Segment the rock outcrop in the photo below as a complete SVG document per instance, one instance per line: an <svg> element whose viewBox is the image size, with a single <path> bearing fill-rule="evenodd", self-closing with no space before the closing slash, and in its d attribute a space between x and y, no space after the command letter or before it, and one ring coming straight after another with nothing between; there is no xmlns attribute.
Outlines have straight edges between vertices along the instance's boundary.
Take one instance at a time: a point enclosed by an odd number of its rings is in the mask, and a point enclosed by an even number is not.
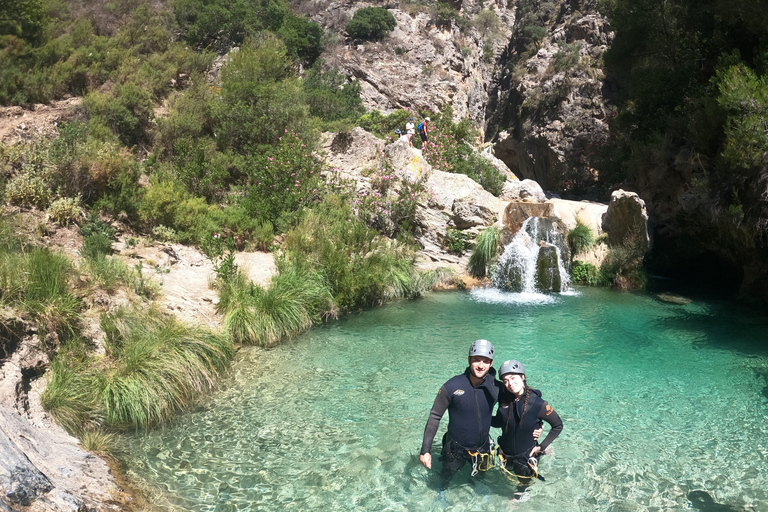
<svg viewBox="0 0 768 512"><path fill-rule="evenodd" d="M561 190L596 179L596 172L588 165L588 156L607 139L607 120L610 110L601 62L601 57L614 37L605 20L597 11L595 2L577 0L548 2L549 13L524 0L519 5L509 46L501 57L489 96L486 138L494 142L494 151L518 176L535 180L548 190ZM526 11L533 11L544 21L545 34L538 43L531 42Z"/></svg>
<svg viewBox="0 0 768 512"><path fill-rule="evenodd" d="M648 217L644 201L635 193L618 190L612 193L610 202L602 221L602 228L608 236L609 245L619 245L630 244L641 252L646 252L650 247L651 241L648 230Z"/></svg>

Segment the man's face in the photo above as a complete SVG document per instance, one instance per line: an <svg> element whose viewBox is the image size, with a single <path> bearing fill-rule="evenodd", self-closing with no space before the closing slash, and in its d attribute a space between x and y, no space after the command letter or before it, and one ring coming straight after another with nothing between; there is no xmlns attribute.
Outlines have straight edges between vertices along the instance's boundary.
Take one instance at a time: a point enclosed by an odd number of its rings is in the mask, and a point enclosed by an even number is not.
<svg viewBox="0 0 768 512"><path fill-rule="evenodd" d="M469 359L469 364L472 375L479 379L483 379L491 368L493 360L486 357L480 356L470 356Z"/></svg>

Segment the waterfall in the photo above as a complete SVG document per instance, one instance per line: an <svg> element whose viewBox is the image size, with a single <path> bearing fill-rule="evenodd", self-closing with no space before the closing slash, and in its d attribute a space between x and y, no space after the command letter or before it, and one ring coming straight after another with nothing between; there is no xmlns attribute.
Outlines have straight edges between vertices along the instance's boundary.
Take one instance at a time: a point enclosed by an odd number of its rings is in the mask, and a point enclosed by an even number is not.
<svg viewBox="0 0 768 512"><path fill-rule="evenodd" d="M529 217L518 232L506 246L503 254L500 258L491 279L494 286L503 290L527 293L560 292L568 289L570 278L564 263L569 261L569 250L562 233L555 228L556 221L547 218Z"/></svg>

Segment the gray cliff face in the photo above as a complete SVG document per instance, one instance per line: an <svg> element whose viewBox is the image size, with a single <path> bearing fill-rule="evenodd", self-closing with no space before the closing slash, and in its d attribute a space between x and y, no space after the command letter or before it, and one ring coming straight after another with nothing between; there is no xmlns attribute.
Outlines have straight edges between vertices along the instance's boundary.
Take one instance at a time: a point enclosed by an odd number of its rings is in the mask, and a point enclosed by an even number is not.
<svg viewBox="0 0 768 512"><path fill-rule="evenodd" d="M465 21L461 27L455 22L441 20L427 4L409 4L409 12L394 8L389 10L397 20L397 28L382 42L357 42L349 40L330 45L323 56L327 63L361 84L363 101L366 109L377 109L386 114L401 108L409 109L424 108L438 111L448 104L453 108L455 120L469 118L479 127L484 126L488 99L488 88L493 76L495 63L505 48L514 22L514 9L508 6L505 0L496 3L495 16L498 21L475 28L471 22L482 8L469 0L460 5ZM331 30L342 30L357 9L372 5L364 2L333 3L311 15L312 19Z"/></svg>
<svg viewBox="0 0 768 512"><path fill-rule="evenodd" d="M387 114L399 108L439 110L449 104L456 120L468 118L480 129L486 142L493 142L495 154L519 177L533 179L546 189L564 189L575 179L588 180L596 178L596 172L588 167L587 159L594 147L603 143L607 136L606 119L610 112L605 92L602 57L613 37L604 19L596 10L596 0L496 0L492 5L467 0L455 3L461 14L461 20L446 21L435 14L435 7L417 3L389 9L397 21L397 28L382 42L359 42L343 39L329 46L323 56L327 63L361 84L364 106ZM310 17L331 31L341 31L357 9L372 4L353 2L316 3ZM531 18L534 14L543 32L535 43L529 37Z"/></svg>
<svg viewBox="0 0 768 512"><path fill-rule="evenodd" d="M40 396L46 385L44 374L50 362L44 344L31 326L8 310L0 309L0 510L40 512L69 511L73 512L100 511L116 512L125 510L128 498L116 482L105 461L83 450L78 440L64 432L43 409L40 403Z"/></svg>
<svg viewBox="0 0 768 512"><path fill-rule="evenodd" d="M567 190L574 181L588 182L598 177L596 171L588 167L588 159L594 148L604 143L608 135L607 117L611 114L602 65L602 56L614 38L604 19L596 10L596 2L585 0L542 2L520 0L512 36L499 64L489 92L486 139L493 141L495 152L518 176L535 180L545 189ZM545 29L541 41L533 42L528 35L533 12ZM540 13L549 9L549 18Z"/></svg>

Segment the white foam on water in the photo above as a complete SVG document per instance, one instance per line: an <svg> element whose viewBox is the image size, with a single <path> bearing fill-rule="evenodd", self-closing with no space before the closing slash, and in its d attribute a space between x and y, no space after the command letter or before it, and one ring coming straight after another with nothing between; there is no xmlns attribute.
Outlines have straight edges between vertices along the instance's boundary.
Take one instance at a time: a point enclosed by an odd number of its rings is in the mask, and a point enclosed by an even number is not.
<svg viewBox="0 0 768 512"><path fill-rule="evenodd" d="M556 294L547 294L532 292L505 292L495 288L473 288L470 292L470 296L477 302L496 304L524 304L537 305L552 304L558 301Z"/></svg>

